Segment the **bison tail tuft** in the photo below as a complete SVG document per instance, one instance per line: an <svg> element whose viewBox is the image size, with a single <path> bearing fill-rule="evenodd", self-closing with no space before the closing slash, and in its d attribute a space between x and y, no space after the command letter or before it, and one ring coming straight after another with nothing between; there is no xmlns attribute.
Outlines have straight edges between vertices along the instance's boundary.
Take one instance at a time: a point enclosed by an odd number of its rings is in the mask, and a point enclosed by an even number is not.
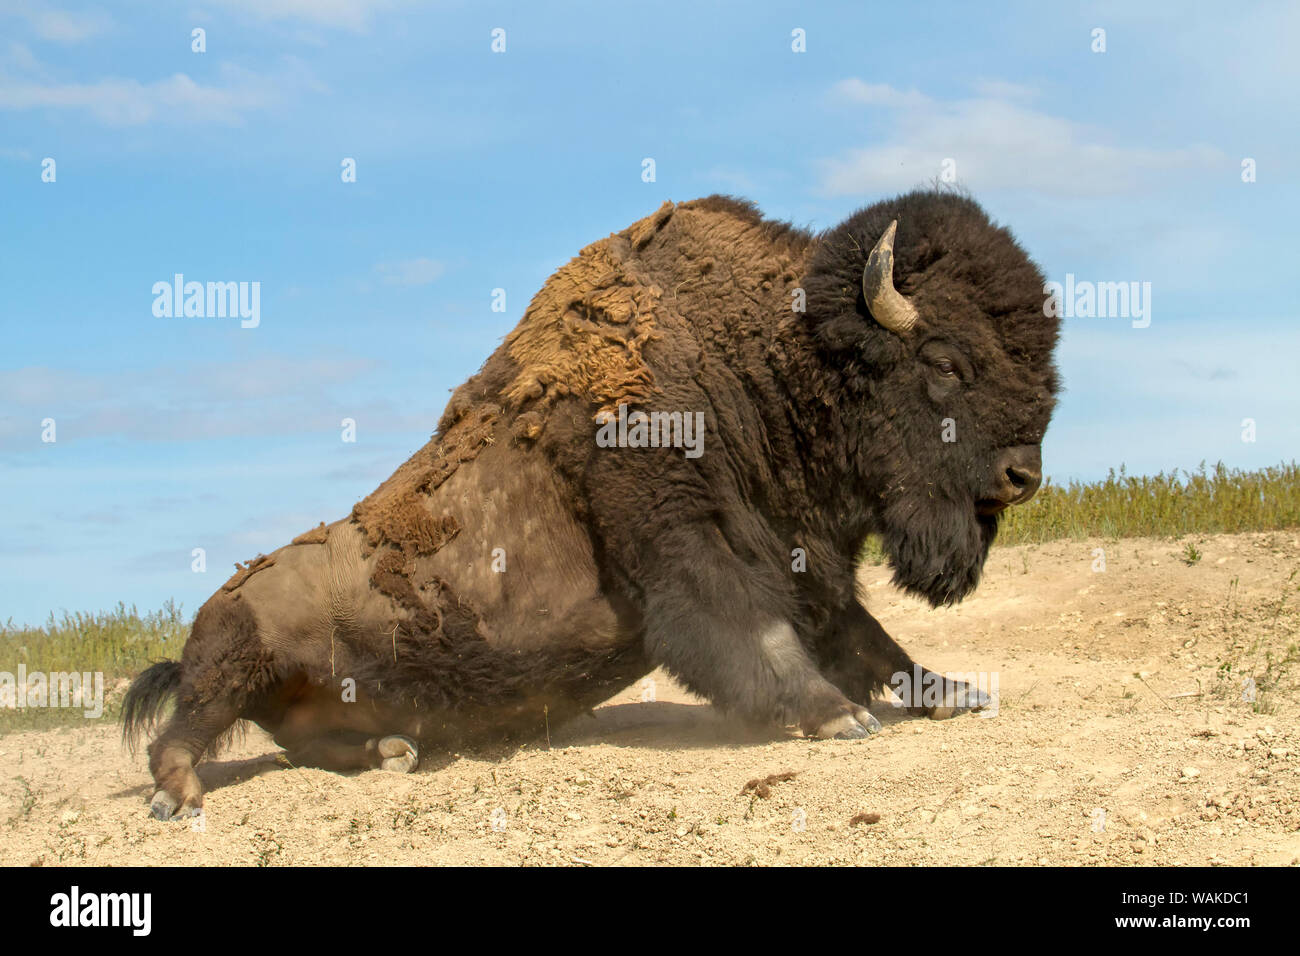
<svg viewBox="0 0 1300 956"><path fill-rule="evenodd" d="M139 738L142 732L152 730L165 706L176 695L181 679L181 662L168 660L155 663L136 678L129 687L124 700L122 713L124 741L133 753L137 750Z"/></svg>

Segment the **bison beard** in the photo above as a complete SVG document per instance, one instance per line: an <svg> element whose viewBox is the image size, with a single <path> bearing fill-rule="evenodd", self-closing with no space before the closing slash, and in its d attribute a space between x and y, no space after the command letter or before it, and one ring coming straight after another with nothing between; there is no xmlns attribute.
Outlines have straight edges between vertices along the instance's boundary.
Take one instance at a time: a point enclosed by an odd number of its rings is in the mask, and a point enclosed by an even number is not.
<svg viewBox="0 0 1300 956"><path fill-rule="evenodd" d="M969 501L929 502L902 501L888 507L883 514L882 543L894 569L893 583L927 600L934 606L949 605L959 602L977 586L988 551L996 535L998 517L975 515Z"/></svg>
<svg viewBox="0 0 1300 956"><path fill-rule="evenodd" d="M880 728L864 705L898 674L916 666L856 598L855 573L866 535L881 534L898 583L937 605L958 601L974 588L997 527L996 509L1029 498L1038 482L1038 448L1054 403L1056 321L1042 315L1043 276L1011 237L965 197L927 191L877 203L820 236L762 218L751 204L721 196L672 205L587 248L549 279L500 348L451 398L434 437L344 519L307 531L273 554L247 562L199 612L180 662L158 664L132 684L124 709L128 737L148 727L168 699L176 710L149 748L156 816L172 819L198 812L204 798L193 766L245 719L265 727L298 766L411 770L420 750L541 735L560 718L594 705L660 665L720 707L756 721L796 726L812 736L862 737ZM624 405L639 412L703 416L702 455L667 447L600 448L598 422ZM932 717L980 707L986 697L940 677L943 696ZM951 424L960 440L939 440Z"/></svg>

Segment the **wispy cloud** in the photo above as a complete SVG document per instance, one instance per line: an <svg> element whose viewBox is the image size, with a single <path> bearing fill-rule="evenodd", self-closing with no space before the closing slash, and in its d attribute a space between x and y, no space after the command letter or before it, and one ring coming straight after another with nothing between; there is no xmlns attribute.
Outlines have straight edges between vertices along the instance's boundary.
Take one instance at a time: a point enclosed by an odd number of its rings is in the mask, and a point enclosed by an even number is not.
<svg viewBox="0 0 1300 956"><path fill-rule="evenodd" d="M703 173L702 177L705 182L721 184L726 189L742 193L753 193L756 189L756 183L753 177L746 171L738 167L718 164L710 168Z"/></svg>
<svg viewBox="0 0 1300 956"><path fill-rule="evenodd" d="M362 32L368 29L374 14L398 5L397 0L213 0L216 5L243 12L264 20L285 21L294 21L356 32Z"/></svg>
<svg viewBox="0 0 1300 956"><path fill-rule="evenodd" d="M819 161L819 188L830 196L869 194L909 188L938 176L946 160L954 161L957 180L977 190L1009 188L1070 197L1132 193L1154 178L1181 169L1208 169L1229 163L1220 150L1201 144L1169 149L1127 144L1099 129L1030 107L1033 92L1029 87L986 80L978 84L976 97L944 102L919 92L851 78L834 85L832 98L852 107L863 107L885 112L883 141Z"/></svg>
<svg viewBox="0 0 1300 956"><path fill-rule="evenodd" d="M26 44L15 41L10 43L0 53L0 73L12 71L27 75L43 73L41 64L35 55Z"/></svg>
<svg viewBox="0 0 1300 956"><path fill-rule="evenodd" d="M1195 379L1210 382L1224 381L1237 378L1237 373L1232 369L1222 365L1210 365L1202 363L1194 363L1183 360L1177 360L1173 363Z"/></svg>
<svg viewBox="0 0 1300 956"><path fill-rule="evenodd" d="M376 264L375 271L385 284L401 286L421 286L431 284L445 273L445 263L430 258L418 257L407 260Z"/></svg>
<svg viewBox="0 0 1300 956"><path fill-rule="evenodd" d="M45 110L83 112L109 126L137 126L155 122L178 124L209 123L231 126L241 126L249 113L282 105L300 90L321 88L301 63L288 57L280 73L264 76L230 64L219 66L219 83L203 84L184 73L146 82L130 78L108 77L88 82L62 82L39 78L18 79L0 74L0 110Z"/></svg>
<svg viewBox="0 0 1300 956"><path fill-rule="evenodd" d="M59 445L89 439L123 439L141 441L191 441L233 437L288 436L337 431L342 417L353 417L368 435L427 431L437 410L430 407L403 408L393 401L358 398L356 386L379 367L375 359L263 356L230 361L164 365L127 374L121 372L87 373L26 366L0 375L0 447L9 451L40 448L41 422L46 417L55 418Z"/></svg>
<svg viewBox="0 0 1300 956"><path fill-rule="evenodd" d="M111 18L101 11L87 10L72 12L54 9L42 4L29 2L25 0L0 0L0 17L9 17L23 20L34 35L48 41L65 44L77 44L106 31L112 24Z"/></svg>

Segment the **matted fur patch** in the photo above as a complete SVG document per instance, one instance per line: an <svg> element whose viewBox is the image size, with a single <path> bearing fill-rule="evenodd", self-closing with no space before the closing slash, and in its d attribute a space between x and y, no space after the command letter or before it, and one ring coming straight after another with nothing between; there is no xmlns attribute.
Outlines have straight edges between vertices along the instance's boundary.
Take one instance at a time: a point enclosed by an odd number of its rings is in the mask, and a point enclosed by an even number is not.
<svg viewBox="0 0 1300 956"><path fill-rule="evenodd" d="M223 590L229 592L234 590L243 584L254 574L274 565L275 561L273 557L260 554L254 558L243 564L236 562L236 571L223 586Z"/></svg>
<svg viewBox="0 0 1300 956"><path fill-rule="evenodd" d="M328 531L324 522L322 521L319 526L301 534L293 539L291 545L323 544L327 541L328 535Z"/></svg>

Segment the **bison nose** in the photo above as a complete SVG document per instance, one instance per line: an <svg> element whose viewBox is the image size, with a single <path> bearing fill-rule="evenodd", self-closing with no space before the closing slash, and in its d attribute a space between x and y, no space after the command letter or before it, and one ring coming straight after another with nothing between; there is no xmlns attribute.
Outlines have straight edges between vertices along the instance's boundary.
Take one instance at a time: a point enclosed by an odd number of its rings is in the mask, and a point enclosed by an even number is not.
<svg viewBox="0 0 1300 956"><path fill-rule="evenodd" d="M998 457L995 467L996 480L998 484L997 499L1009 505L1021 504L1033 497L1041 482L1041 451L1038 445L1005 448Z"/></svg>

